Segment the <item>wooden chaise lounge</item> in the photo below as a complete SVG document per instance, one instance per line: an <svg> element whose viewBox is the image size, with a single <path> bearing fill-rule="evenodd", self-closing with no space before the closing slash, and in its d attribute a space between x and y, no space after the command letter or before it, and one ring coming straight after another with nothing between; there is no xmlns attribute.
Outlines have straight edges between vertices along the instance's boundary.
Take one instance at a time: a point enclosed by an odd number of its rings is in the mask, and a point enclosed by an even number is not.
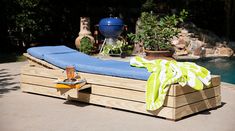
<svg viewBox="0 0 235 131"><path fill-rule="evenodd" d="M182 87L178 84L172 85L168 93L163 107L155 111L146 111L145 106L145 90L146 80L142 80L129 78L124 78L116 76L112 76L106 75L89 73L85 72L79 72L80 77L86 78L87 84L80 89L74 88L65 88L61 89L55 88L55 83L53 82L59 78L66 78L66 73L65 75L64 69L54 65L42 59L33 56L27 53L28 54L23 54L29 59L29 64L23 67L21 71L21 89L23 92L27 92L62 98L70 100L74 100L93 104L136 112L144 114L152 115L161 117L173 120L177 120L189 115L205 110L217 107L221 105L220 78L220 76L213 76L211 81L211 85L208 87L205 86L204 90L198 91L186 86Z"/></svg>

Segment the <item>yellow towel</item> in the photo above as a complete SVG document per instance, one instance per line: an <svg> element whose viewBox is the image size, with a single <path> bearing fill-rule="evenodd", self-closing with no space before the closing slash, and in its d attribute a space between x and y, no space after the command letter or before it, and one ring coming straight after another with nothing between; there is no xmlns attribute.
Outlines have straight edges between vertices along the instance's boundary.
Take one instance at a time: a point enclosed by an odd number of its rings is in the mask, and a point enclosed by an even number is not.
<svg viewBox="0 0 235 131"><path fill-rule="evenodd" d="M170 86L175 83L179 83L182 86L188 85L196 90L202 90L203 88L203 84L208 85L206 86L210 85L211 76L209 71L205 68L190 62L179 62L172 60L171 61L158 59L156 60L149 61L143 58L137 56L131 59L130 62L131 65L137 67L145 67L151 74L149 78L148 77L146 92L146 109L149 110L155 110L161 108L164 103L165 97Z"/></svg>

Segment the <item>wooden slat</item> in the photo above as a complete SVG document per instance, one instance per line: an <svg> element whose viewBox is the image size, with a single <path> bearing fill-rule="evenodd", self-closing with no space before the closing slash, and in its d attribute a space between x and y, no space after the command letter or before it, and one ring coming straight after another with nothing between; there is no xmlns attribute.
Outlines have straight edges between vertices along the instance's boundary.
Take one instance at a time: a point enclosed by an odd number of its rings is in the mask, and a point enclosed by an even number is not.
<svg viewBox="0 0 235 131"><path fill-rule="evenodd" d="M34 62L45 67L52 69L62 69L60 68L59 68L47 62L40 59L36 58L32 56L27 53L22 54L26 57L32 62ZM30 63L32 64L34 63Z"/></svg>
<svg viewBox="0 0 235 131"><path fill-rule="evenodd" d="M211 84L209 87L213 87L221 85L221 79L220 75L212 75Z"/></svg>
<svg viewBox="0 0 235 131"><path fill-rule="evenodd" d="M164 106L176 108L179 107L186 105L187 105L200 101L214 97L219 96L221 94L220 90L220 86L216 86L218 87L208 88L207 88L203 90L199 91L186 94L174 97L175 96L167 96L165 100Z"/></svg>
<svg viewBox="0 0 235 131"><path fill-rule="evenodd" d="M39 76L23 75L22 73L21 78L21 83L31 84L36 85L44 86L52 88L56 88L56 83L54 82L58 79L56 78L43 77ZM79 90L88 89L86 88L91 88L91 85L89 84L84 84L86 85L82 85L82 87L77 90ZM69 89L71 89L70 87Z"/></svg>
<svg viewBox="0 0 235 131"><path fill-rule="evenodd" d="M102 85L108 86L119 87L121 88L134 90L141 91L145 91L145 87L147 82L142 80L138 80L125 78L116 77L101 75L85 73L79 73L89 82L87 83ZM175 96L187 93L193 92L197 91L193 89L190 87L186 87L191 89L182 89L180 88L185 88L179 85L180 84L176 84L172 86L173 88L169 90L169 95ZM210 86L209 87L211 87L215 86L220 85L220 80L219 76L213 76L212 79L212 83L214 83ZM209 88L208 87L204 87L207 88Z"/></svg>
<svg viewBox="0 0 235 131"><path fill-rule="evenodd" d="M46 67L41 64L37 63L36 62L29 59L28 60L28 64L33 67L37 67L44 68Z"/></svg>
<svg viewBox="0 0 235 131"><path fill-rule="evenodd" d="M145 102L145 92L139 91L131 90L120 88L113 87L109 86L96 85L92 85L92 91L91 89L92 93L91 91L92 94L102 95L106 96L119 98L124 99L136 101L143 102Z"/></svg>
<svg viewBox="0 0 235 131"><path fill-rule="evenodd" d="M174 111L174 109L172 108L163 108L154 112L150 112L145 110L145 104L143 103L131 101L120 99L113 98L109 97L101 96L92 94L80 93L79 91L79 99L76 100L88 103L92 103L93 104L106 106L115 108L120 109L122 109L135 112L142 113L150 115L157 115L161 117L170 118L172 118L172 114Z"/></svg>
<svg viewBox="0 0 235 131"><path fill-rule="evenodd" d="M33 76L25 75L21 75L21 82L24 83L39 85L51 87L54 87L55 89L55 81L58 79L54 78L41 77Z"/></svg>
<svg viewBox="0 0 235 131"><path fill-rule="evenodd" d="M27 92L39 94L50 96L61 98L67 99L68 97L77 98L78 98L78 90L76 88L66 89L59 89L47 87L39 85L35 85L23 83L21 83L21 89L23 92Z"/></svg>
<svg viewBox="0 0 235 131"><path fill-rule="evenodd" d="M139 91L145 91L146 81L140 80L130 79L126 78L116 77L101 75L85 73L79 73L80 75L86 79L88 83L100 85L110 86L123 88L125 89L129 89Z"/></svg>
<svg viewBox="0 0 235 131"><path fill-rule="evenodd" d="M193 92L198 91L192 88L187 85L183 87L181 85L177 84L174 85L173 84L170 90L169 89L168 95L173 96L178 96L184 94ZM207 88L216 87L214 86L219 86L221 82L220 77L219 75L212 75L211 84L210 86L205 86L204 84L204 89Z"/></svg>
<svg viewBox="0 0 235 131"><path fill-rule="evenodd" d="M53 78L66 78L66 73L64 71L60 70L55 70L43 68L35 67L31 67L27 65L21 68L21 74L25 75L36 76L44 77Z"/></svg>
<svg viewBox="0 0 235 131"><path fill-rule="evenodd" d="M174 97L175 96L167 96L165 100L164 106L176 108L181 106L186 105L200 101L206 99L214 97L220 95L220 86L216 86L218 87L211 88L207 88L201 91L198 91L182 95ZM112 97L129 100L143 102L141 103L145 103L145 92L136 91L118 88L98 85L92 85L92 94L103 95L103 96Z"/></svg>
<svg viewBox="0 0 235 131"><path fill-rule="evenodd" d="M221 96L219 96L212 98L208 99L195 103L185 106L178 108L175 110L175 115L172 116L176 116L172 119L180 119L185 116L189 116L188 115L208 109L217 107L221 105Z"/></svg>
<svg viewBox="0 0 235 131"><path fill-rule="evenodd" d="M143 103L114 98L90 94L79 93L79 97L78 101L80 101L94 104L112 107L115 108L127 110L137 112L146 114L151 115L155 115L157 116L175 120L191 114L193 114L200 111L216 107L220 105L221 103L221 97L219 96L208 99L195 103L178 108L162 107L161 109L154 111L146 111L145 108L145 104Z"/></svg>

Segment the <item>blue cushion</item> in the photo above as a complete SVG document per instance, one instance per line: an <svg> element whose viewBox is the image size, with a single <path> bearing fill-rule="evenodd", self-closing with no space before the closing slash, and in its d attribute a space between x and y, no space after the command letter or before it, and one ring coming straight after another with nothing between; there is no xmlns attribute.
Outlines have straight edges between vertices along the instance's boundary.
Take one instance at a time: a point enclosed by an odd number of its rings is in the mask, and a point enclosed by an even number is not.
<svg viewBox="0 0 235 131"><path fill-rule="evenodd" d="M63 46L47 46L37 47L33 47L28 49L27 52L28 53L33 56L40 59L44 59L44 55L47 54L53 54L62 53L66 53L77 52L77 51L62 45Z"/></svg>
<svg viewBox="0 0 235 131"><path fill-rule="evenodd" d="M113 76L119 77L130 78L134 79L147 80L150 74L145 68L141 68L131 67L129 63L127 62L118 61L112 60L102 60L85 54L77 51L73 52L60 52L52 53L48 52L48 48L44 47L46 48L35 49L40 47L35 47L32 49L30 49L31 53L29 53L33 56L35 55L34 51L41 52L44 60L56 66L64 69L68 66L74 66L77 71L82 72L97 74ZM49 50L52 50L51 46Z"/></svg>
<svg viewBox="0 0 235 131"><path fill-rule="evenodd" d="M66 54L61 53L53 54L45 54L44 56L44 60L52 64L64 69L68 66L72 65L73 66L74 66L79 63L82 64L91 64L87 61L92 61L94 65L97 61L101 61L99 59L92 57L77 51L78 52L64 53Z"/></svg>

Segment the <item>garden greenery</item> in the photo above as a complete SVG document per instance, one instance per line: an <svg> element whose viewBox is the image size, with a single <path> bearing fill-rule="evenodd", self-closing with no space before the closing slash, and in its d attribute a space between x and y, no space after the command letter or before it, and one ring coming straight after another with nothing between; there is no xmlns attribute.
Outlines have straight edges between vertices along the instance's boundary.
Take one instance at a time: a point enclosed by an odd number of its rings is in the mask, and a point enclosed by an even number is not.
<svg viewBox="0 0 235 131"><path fill-rule="evenodd" d="M106 44L103 49L102 54L107 55L131 55L133 50L133 46L128 44L125 40L117 40L116 44Z"/></svg>
<svg viewBox="0 0 235 131"><path fill-rule="evenodd" d="M188 14L188 12L184 10L182 10L179 15L174 14L172 15L168 15L164 17L160 17L152 12L142 12L141 15L140 19L140 23L138 26L139 31L134 34L132 33L128 34L128 37L135 42L139 42L144 44L143 45L146 50L150 50L154 51L158 50L170 50L172 47L170 41L172 37L177 35L179 32L178 28L177 27L179 23L184 21Z"/></svg>
<svg viewBox="0 0 235 131"><path fill-rule="evenodd" d="M90 38L85 36L85 37L82 38L80 42L80 48L79 48L81 52L82 52L89 55L93 53L94 49L93 45L90 39Z"/></svg>
<svg viewBox="0 0 235 131"><path fill-rule="evenodd" d="M34 40L34 35L38 33L41 29L40 25L41 19L37 17L37 13L35 8L39 5L40 0L16 0L16 2L19 6L21 9L21 11L17 13L15 17L16 27L19 32L21 32L21 36L17 36L22 38L19 38L26 42L30 42L33 38Z"/></svg>

